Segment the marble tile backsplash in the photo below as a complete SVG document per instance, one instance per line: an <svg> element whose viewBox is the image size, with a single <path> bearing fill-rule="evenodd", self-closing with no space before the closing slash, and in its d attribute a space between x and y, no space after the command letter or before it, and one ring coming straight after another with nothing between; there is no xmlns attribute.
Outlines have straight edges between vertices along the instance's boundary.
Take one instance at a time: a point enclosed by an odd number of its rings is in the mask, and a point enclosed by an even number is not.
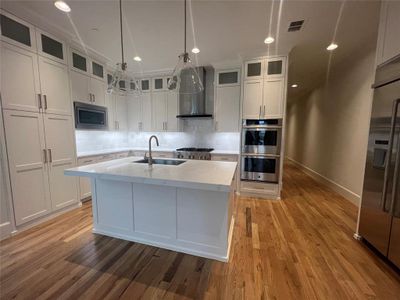
<svg viewBox="0 0 400 300"><path fill-rule="evenodd" d="M143 132L139 133L130 131L128 141L129 147L147 147L149 137L153 134L157 135L160 144L160 148L169 149L174 149L184 147L204 147L213 148L217 150L221 150L238 151L240 143L240 133L215 133L196 131L190 132L176 132L172 133L160 132Z"/></svg>
<svg viewBox="0 0 400 300"><path fill-rule="evenodd" d="M128 132L112 131L105 131L83 130L76 130L76 140L77 152L93 151L100 150L129 147L128 140Z"/></svg>

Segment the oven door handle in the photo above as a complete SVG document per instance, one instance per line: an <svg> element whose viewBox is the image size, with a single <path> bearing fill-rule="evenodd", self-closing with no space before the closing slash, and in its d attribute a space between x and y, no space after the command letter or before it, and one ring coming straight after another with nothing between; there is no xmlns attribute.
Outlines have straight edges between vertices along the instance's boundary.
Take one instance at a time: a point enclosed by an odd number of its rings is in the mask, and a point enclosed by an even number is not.
<svg viewBox="0 0 400 300"><path fill-rule="evenodd" d="M278 126L264 125L249 125L241 127L244 129L268 129L266 130L271 129L282 129L282 126Z"/></svg>
<svg viewBox="0 0 400 300"><path fill-rule="evenodd" d="M264 158L262 157L271 158L280 158L280 155L272 154L266 154L250 153L242 153L241 156L244 157L257 157Z"/></svg>

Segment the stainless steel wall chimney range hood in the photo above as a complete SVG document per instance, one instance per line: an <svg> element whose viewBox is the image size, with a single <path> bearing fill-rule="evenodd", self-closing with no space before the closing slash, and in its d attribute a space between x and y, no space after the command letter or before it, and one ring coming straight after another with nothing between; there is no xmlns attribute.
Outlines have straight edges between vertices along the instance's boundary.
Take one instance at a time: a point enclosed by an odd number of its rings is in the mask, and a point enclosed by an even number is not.
<svg viewBox="0 0 400 300"><path fill-rule="evenodd" d="M202 82L204 86L204 91L194 94L179 94L179 113L176 118L212 118L214 97L214 69L211 67L197 67L196 69ZM190 79L187 75L186 77L183 69L181 77L181 85L190 84L189 81Z"/></svg>

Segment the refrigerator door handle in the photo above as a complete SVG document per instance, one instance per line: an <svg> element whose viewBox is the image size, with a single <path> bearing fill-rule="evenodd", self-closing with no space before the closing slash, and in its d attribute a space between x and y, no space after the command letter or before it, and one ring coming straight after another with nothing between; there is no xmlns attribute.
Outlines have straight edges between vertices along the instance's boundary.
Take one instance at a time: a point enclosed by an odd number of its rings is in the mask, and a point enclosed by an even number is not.
<svg viewBox="0 0 400 300"><path fill-rule="evenodd" d="M400 98L399 98L393 101L392 117L391 122L391 128L389 140L388 150L388 154L386 158L386 163L385 167L384 180L382 195L381 206L381 210L385 212L387 211L385 210L387 198L386 196L388 180L390 166L392 154L394 138L396 124L396 120ZM395 181L397 179L397 175L395 172L395 179L394 177ZM396 156L396 161L398 157L398 150ZM393 183L394 187L397 184Z"/></svg>

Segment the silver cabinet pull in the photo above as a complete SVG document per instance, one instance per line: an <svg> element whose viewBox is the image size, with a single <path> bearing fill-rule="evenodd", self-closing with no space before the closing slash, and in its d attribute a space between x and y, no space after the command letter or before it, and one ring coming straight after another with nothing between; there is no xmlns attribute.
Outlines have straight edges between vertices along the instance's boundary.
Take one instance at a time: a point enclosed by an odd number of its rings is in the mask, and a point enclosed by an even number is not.
<svg viewBox="0 0 400 300"><path fill-rule="evenodd" d="M45 95L43 95L44 103L44 108L46 111L48 107L47 102L47 96Z"/></svg>
<svg viewBox="0 0 400 300"><path fill-rule="evenodd" d="M43 108L42 105L42 99L41 94L38 94L38 104L39 110Z"/></svg>
<svg viewBox="0 0 400 300"><path fill-rule="evenodd" d="M167 124L169 123L165 122L165 129L167 132Z"/></svg>
<svg viewBox="0 0 400 300"><path fill-rule="evenodd" d="M43 149L43 151L44 163L47 163L47 153L46 149Z"/></svg>
<svg viewBox="0 0 400 300"><path fill-rule="evenodd" d="M49 156L48 162L52 163L53 159L52 161L52 150L50 149L48 149L48 158Z"/></svg>
<svg viewBox="0 0 400 300"><path fill-rule="evenodd" d="M260 104L259 111L259 118L261 118L261 106Z"/></svg>
<svg viewBox="0 0 400 300"><path fill-rule="evenodd" d="M91 94L93 95L93 102L95 102L95 94Z"/></svg>
<svg viewBox="0 0 400 300"><path fill-rule="evenodd" d="M265 104L263 107L263 115L265 118Z"/></svg>

